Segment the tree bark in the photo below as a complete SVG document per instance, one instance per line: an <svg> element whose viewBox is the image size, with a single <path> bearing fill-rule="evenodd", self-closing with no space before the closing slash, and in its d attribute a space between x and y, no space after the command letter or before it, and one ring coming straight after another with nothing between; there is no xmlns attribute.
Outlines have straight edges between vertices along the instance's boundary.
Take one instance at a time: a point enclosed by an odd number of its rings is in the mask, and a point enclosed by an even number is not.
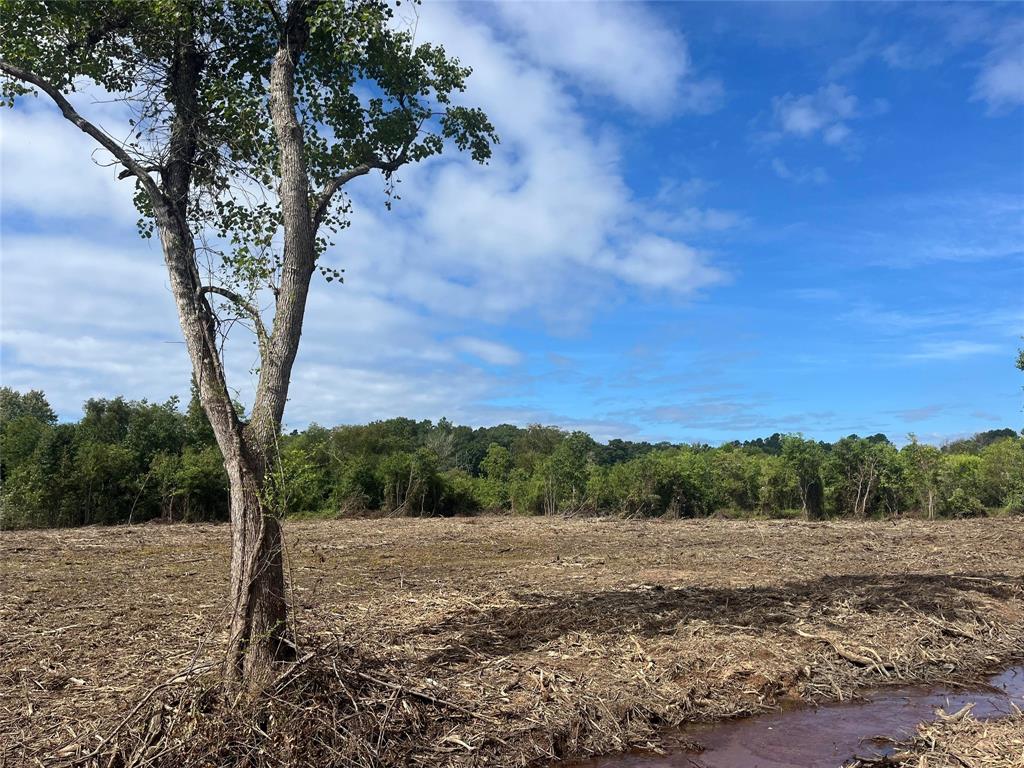
<svg viewBox="0 0 1024 768"><path fill-rule="evenodd" d="M230 687L251 693L258 692L272 679L276 663L294 657L294 647L288 630L283 561L283 540L279 521L264 511L264 480L283 417L292 368L297 353L316 252L303 133L294 110L294 60L306 38L302 21L291 27L288 39L277 51L270 68L269 110L280 150L280 180L279 193L284 230L284 257L272 331L266 340L251 419L240 435L240 454L225 462L231 485L232 535L231 596L232 615L224 678Z"/></svg>
<svg viewBox="0 0 1024 768"><path fill-rule="evenodd" d="M240 460L227 467L231 491L232 543L230 602L232 612L223 677L230 690L252 694L258 693L273 679L276 664L294 658L294 647L287 623L287 608L283 561L283 539L279 519L265 512L262 479L248 461Z"/></svg>
<svg viewBox="0 0 1024 768"><path fill-rule="evenodd" d="M303 133L295 111L294 61L305 39L305 30L293 29L272 60L269 77L269 110L279 149L279 194L284 235L284 256L272 330L268 343L268 352L262 362L250 427L260 440L266 440L279 428L283 415L292 368L298 349L310 283L316 261L316 241L311 212L310 193Z"/></svg>

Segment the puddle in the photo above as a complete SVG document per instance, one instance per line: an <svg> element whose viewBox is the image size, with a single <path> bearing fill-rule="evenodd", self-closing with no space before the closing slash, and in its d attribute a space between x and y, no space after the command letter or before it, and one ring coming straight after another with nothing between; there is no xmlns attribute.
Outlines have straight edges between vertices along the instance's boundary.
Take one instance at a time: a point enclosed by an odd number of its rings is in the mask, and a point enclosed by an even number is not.
<svg viewBox="0 0 1024 768"><path fill-rule="evenodd" d="M980 718L1000 717L1011 713L1013 704L1024 709L1024 666L1016 666L987 679L987 686L964 690L917 687L878 690L855 702L827 704L814 708L791 709L743 719L684 726L670 736L680 743L697 743L705 747L702 752L680 749L666 755L630 754L598 758L576 764L577 768L836 768L853 756L883 755L892 750L890 740L911 736L919 722L934 720L937 707L952 713L973 702L972 714Z"/></svg>

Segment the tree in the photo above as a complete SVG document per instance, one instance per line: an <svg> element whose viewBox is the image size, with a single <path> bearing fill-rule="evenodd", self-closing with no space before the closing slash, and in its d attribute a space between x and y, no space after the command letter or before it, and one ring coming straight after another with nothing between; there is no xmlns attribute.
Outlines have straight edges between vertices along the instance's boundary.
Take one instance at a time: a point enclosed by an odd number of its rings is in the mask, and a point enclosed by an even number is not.
<svg viewBox="0 0 1024 768"><path fill-rule="evenodd" d="M560 511L578 512L585 498L588 468L596 445L593 439L585 432L575 431L561 440L557 447L544 461L540 468L543 485L543 514L553 515Z"/></svg>
<svg viewBox="0 0 1024 768"><path fill-rule="evenodd" d="M8 422L21 417L30 417L41 423L53 425L57 419L43 392L34 389L22 394L6 386L0 388L0 424Z"/></svg>
<svg viewBox="0 0 1024 768"><path fill-rule="evenodd" d="M822 478L822 469L825 458L825 453L820 444L812 440L806 440L800 435L785 435L781 442L781 455L786 466L794 475L799 492L801 503L801 509L805 516L815 519L822 517L824 513Z"/></svg>
<svg viewBox="0 0 1024 768"><path fill-rule="evenodd" d="M714 454L712 467L714 476L714 486L727 506L734 509L751 510L756 509L762 482L764 454L741 449L735 443L721 446Z"/></svg>
<svg viewBox="0 0 1024 768"><path fill-rule="evenodd" d="M984 514L985 508L980 498L983 492L983 461L980 456L969 454L945 454L939 472L940 495L943 514L953 517L972 517Z"/></svg>
<svg viewBox="0 0 1024 768"><path fill-rule="evenodd" d="M933 519L936 508L936 493L938 488L939 470L942 460L942 454L935 446L919 443L916 435L910 434L910 441L901 451L916 501L920 508L926 511L928 519Z"/></svg>
<svg viewBox="0 0 1024 768"><path fill-rule="evenodd" d="M488 508L500 508L505 506L508 501L508 487L509 479L513 466L512 456L508 449L496 443L491 443L484 457L480 463L480 468L483 474L481 481L481 504Z"/></svg>
<svg viewBox="0 0 1024 768"><path fill-rule="evenodd" d="M1005 438L988 445L979 453L982 461L981 469L980 500L988 507L996 508L1000 507L1017 512L1021 510L1024 493L1024 441L1020 438Z"/></svg>
<svg viewBox="0 0 1024 768"><path fill-rule="evenodd" d="M4 480L10 472L27 461L44 435L56 422L56 416L42 392L37 390L31 390L24 395L8 387L0 387L0 483Z"/></svg>
<svg viewBox="0 0 1024 768"><path fill-rule="evenodd" d="M826 464L826 470L829 477L831 490L837 510L849 511L856 517L865 518L872 509L883 473L883 468L890 457L891 444L875 438L862 438L856 435L848 435L833 445Z"/></svg>
<svg viewBox="0 0 1024 768"><path fill-rule="evenodd" d="M414 43L411 33L396 29L386 0L133 0L91 1L0 0L0 96L8 104L33 91L51 99L67 120L95 140L124 178L133 181L141 235L158 234L199 397L224 459L231 495L232 542L229 639L223 678L229 689L256 693L271 678L275 662L289 658L293 651L287 627L281 529L264 487L277 459L277 443L312 277L318 271L329 281L340 278L340 270L319 261L334 234L345 226L349 203L342 190L349 181L376 171L382 173L390 195L399 168L439 153L450 143L485 163L496 136L483 112L453 103L453 94L462 90L470 71L438 46ZM235 320L251 328L259 354L258 380L249 420L241 419L231 399L222 352L223 337ZM127 123L110 133L79 112L69 97L83 81L97 85L122 104ZM274 306L272 325L264 323L261 301Z"/></svg>

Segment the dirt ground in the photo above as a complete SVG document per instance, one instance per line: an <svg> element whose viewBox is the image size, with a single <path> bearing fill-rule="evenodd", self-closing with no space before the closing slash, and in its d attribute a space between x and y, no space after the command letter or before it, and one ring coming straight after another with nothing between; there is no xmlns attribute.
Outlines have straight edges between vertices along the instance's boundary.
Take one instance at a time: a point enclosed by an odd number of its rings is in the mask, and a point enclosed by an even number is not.
<svg viewBox="0 0 1024 768"><path fill-rule="evenodd" d="M650 521L471 518L288 523L285 531L301 664L272 693L272 707L243 726L212 714L205 678L153 689L191 667L215 663L222 644L229 530L227 526L150 526L0 533L0 766L66 764L95 750L121 749L121 763L164 765L522 766L660 744L659 734L676 723L753 713L785 699L845 700L867 685L968 681L1024 658L1024 519L943 522L812 523L749 521ZM122 720L147 694L139 722Z"/></svg>

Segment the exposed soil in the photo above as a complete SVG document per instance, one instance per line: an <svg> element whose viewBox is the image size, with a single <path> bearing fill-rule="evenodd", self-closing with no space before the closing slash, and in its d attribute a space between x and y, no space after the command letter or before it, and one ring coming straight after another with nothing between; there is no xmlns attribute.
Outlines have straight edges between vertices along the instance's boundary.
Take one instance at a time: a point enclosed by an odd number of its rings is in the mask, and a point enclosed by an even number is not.
<svg viewBox="0 0 1024 768"><path fill-rule="evenodd" d="M226 526L150 526L0 534L0 765L53 765L98 752L137 765L194 765L520 766L637 748L658 749L671 726L763 711L782 701L846 700L865 687L975 680L1024 657L1024 519L949 522L823 523L712 521L632 521L475 518L447 520L369 520L287 524L286 531L301 664L289 671L258 709L226 713L211 692L211 677L196 674L155 689L185 670L215 663L221 646L229 531Z"/></svg>

